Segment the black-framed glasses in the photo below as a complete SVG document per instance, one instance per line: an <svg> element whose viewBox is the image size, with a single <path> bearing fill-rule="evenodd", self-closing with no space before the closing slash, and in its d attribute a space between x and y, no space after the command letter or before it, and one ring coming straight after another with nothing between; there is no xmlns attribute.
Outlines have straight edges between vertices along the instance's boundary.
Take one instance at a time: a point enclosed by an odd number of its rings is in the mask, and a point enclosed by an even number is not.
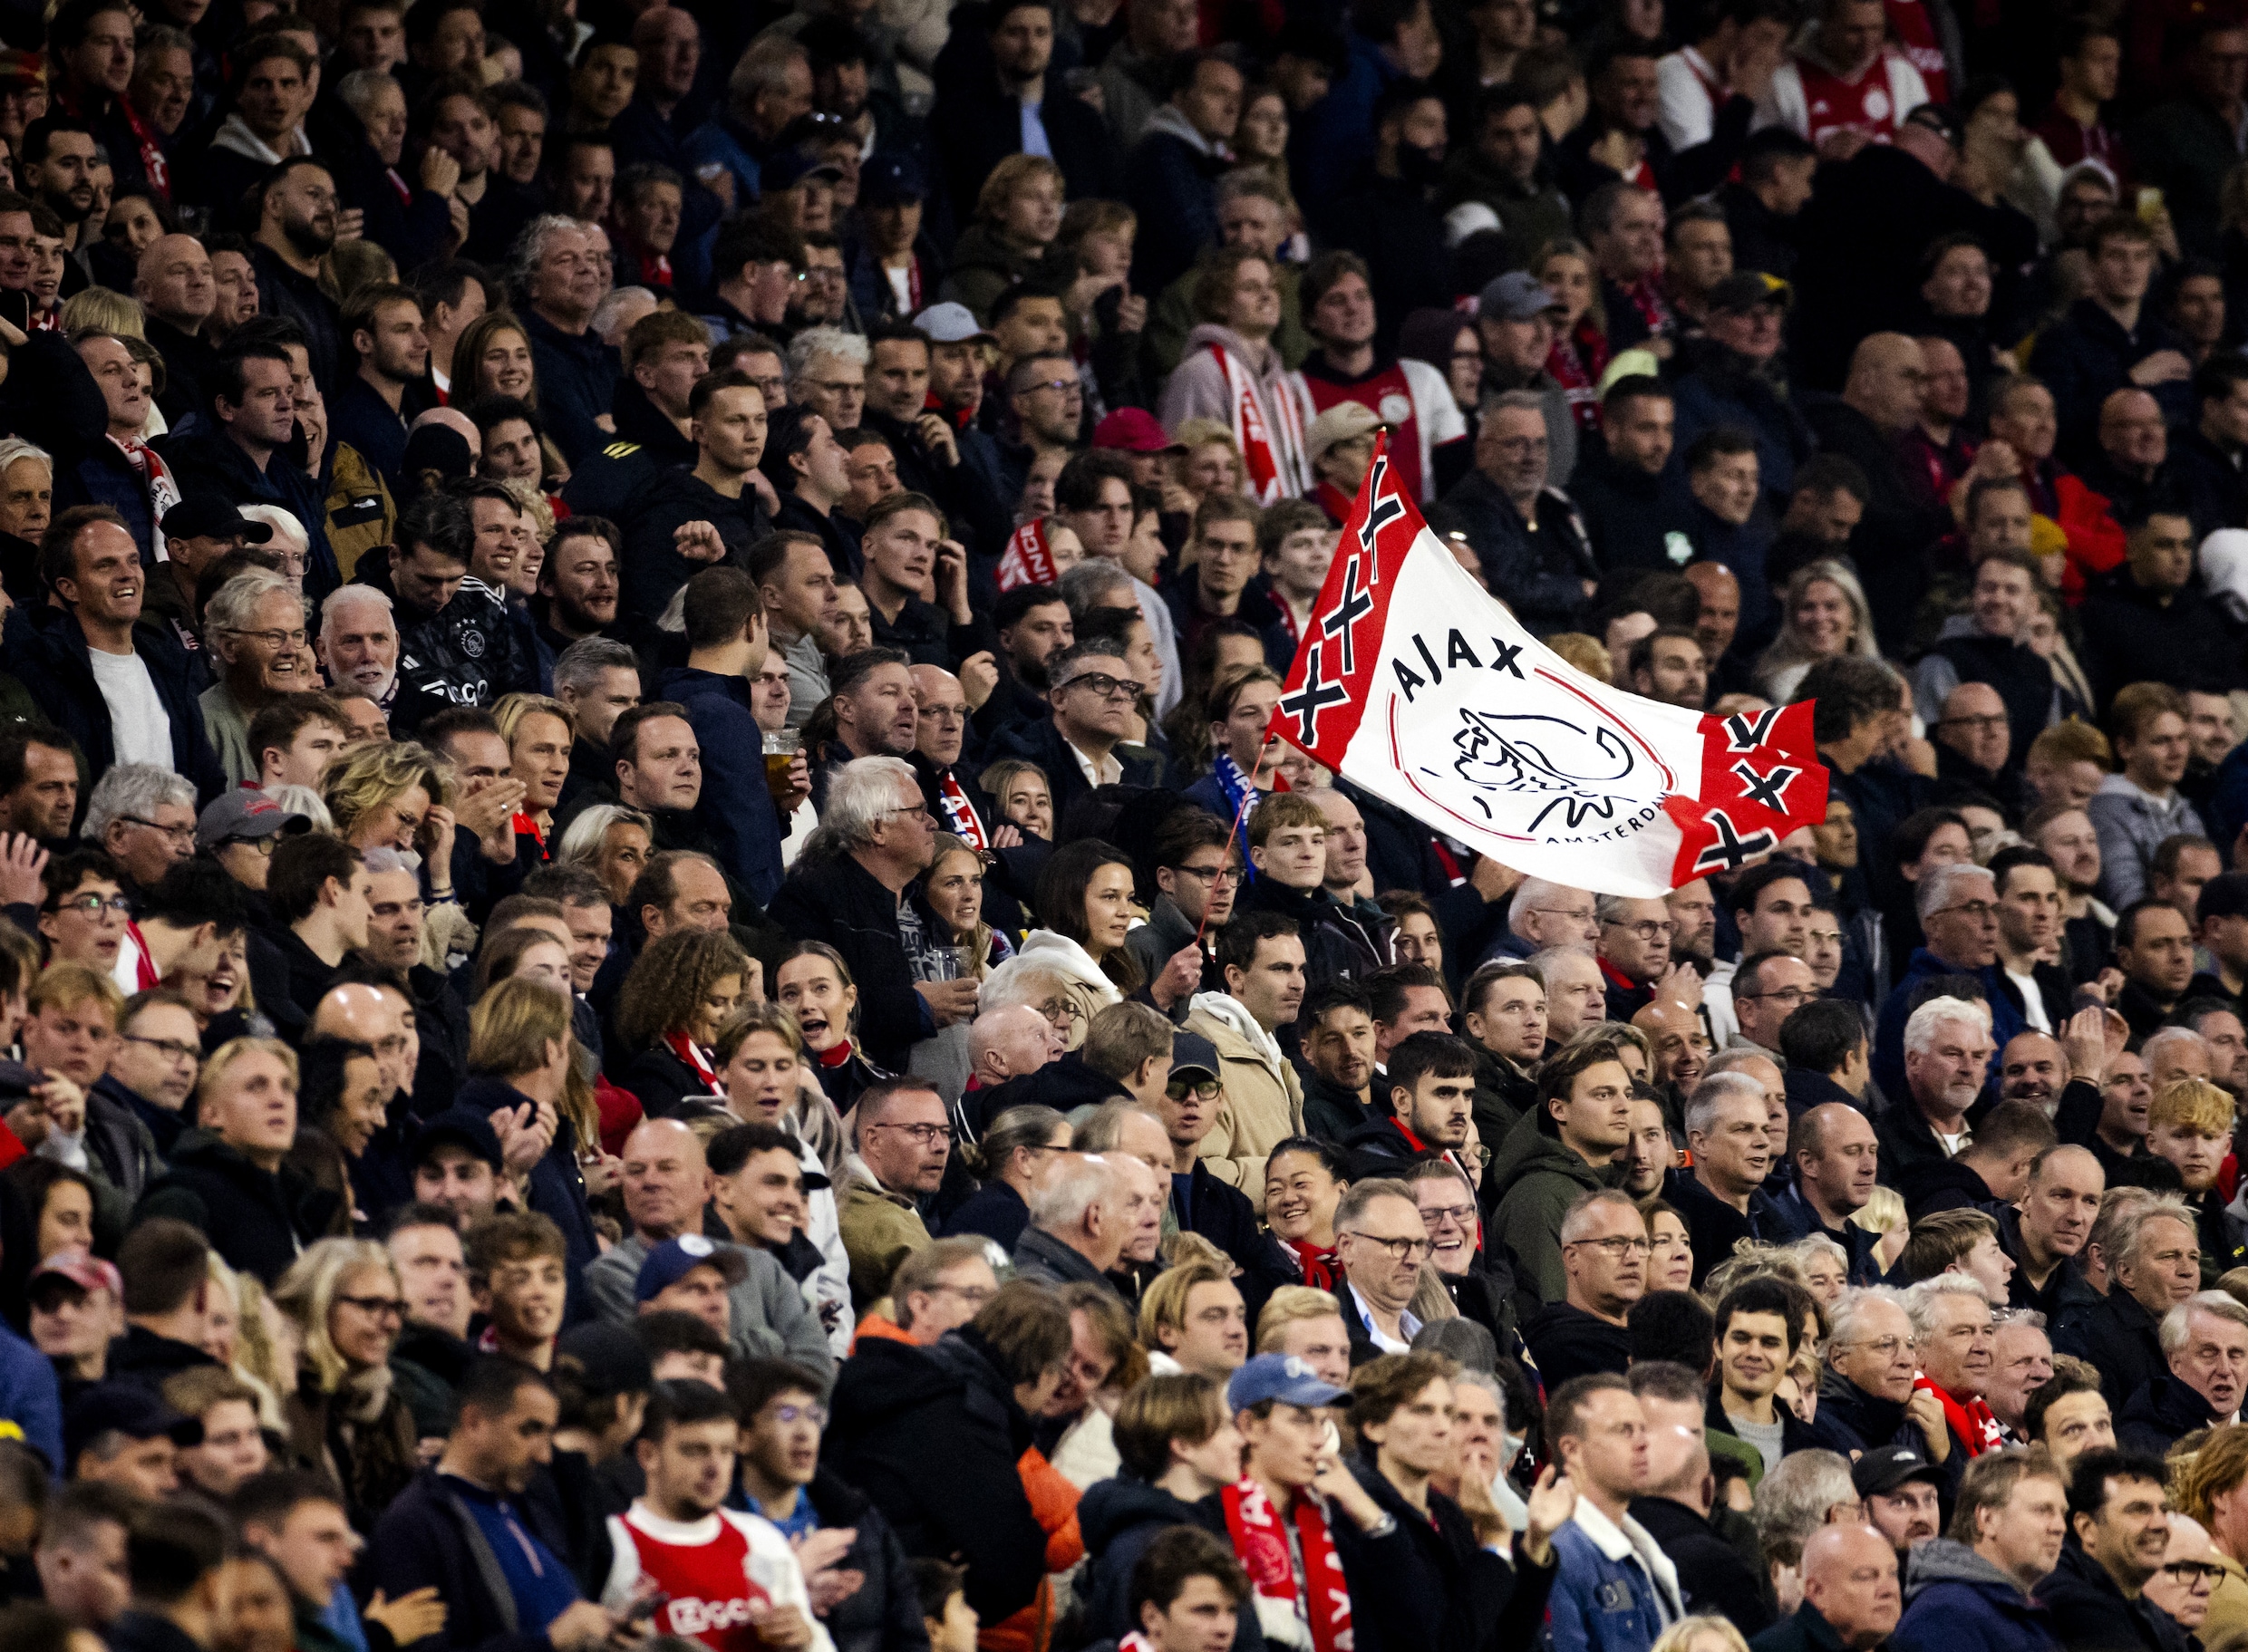
<svg viewBox="0 0 2248 1652"><path fill-rule="evenodd" d="M1651 1254L1652 1246L1648 1239L1625 1236L1612 1236L1568 1242L1572 1245L1590 1245L1604 1251L1613 1260L1621 1260L1628 1256Z"/></svg>
<svg viewBox="0 0 2248 1652"><path fill-rule="evenodd" d="M2188 1560L2164 1564L2162 1570L2171 1580L2184 1587L2212 1589L2224 1577L2224 1568L2215 1563Z"/></svg>
<svg viewBox="0 0 2248 1652"><path fill-rule="evenodd" d="M1676 925L1671 922L1648 920L1634 923L1613 922L1607 926L1623 929L1643 942L1651 943L1658 940L1668 939L1675 932Z"/></svg>
<svg viewBox="0 0 2248 1652"><path fill-rule="evenodd" d="M907 1135L919 1146L926 1148L941 1143L948 1144L953 1141L954 1133L949 1125L931 1124L895 1124L883 1122L863 1126L867 1130L887 1129Z"/></svg>
<svg viewBox="0 0 2248 1652"><path fill-rule="evenodd" d="M916 816L928 816L931 812L925 799L907 806L900 806L883 811L886 816L892 815Z"/></svg>
<svg viewBox="0 0 2248 1652"><path fill-rule="evenodd" d="M1342 1236L1360 1239L1381 1249L1398 1262L1410 1262L1426 1260L1432 1252L1432 1243L1429 1240L1401 1237L1383 1237L1362 1232L1353 1232Z"/></svg>
<svg viewBox="0 0 2248 1652"><path fill-rule="evenodd" d="M157 1039L127 1033L121 1035L124 1042L141 1045L155 1049L172 1061L199 1061L202 1052L199 1046L176 1040Z"/></svg>
<svg viewBox="0 0 2248 1652"><path fill-rule="evenodd" d="M1177 874L1192 877L1199 882L1214 884L1221 881L1238 884L1244 874L1238 865L1229 865L1215 867L1179 866L1172 869Z"/></svg>
<svg viewBox="0 0 2248 1652"><path fill-rule="evenodd" d="M1136 699L1145 691L1146 685L1135 681L1118 678L1104 672L1085 672L1069 679L1062 686L1065 690L1083 687L1090 689L1098 697L1105 699Z"/></svg>
<svg viewBox="0 0 2248 1652"><path fill-rule="evenodd" d="M261 856L270 858L278 841L279 834L271 834L257 837L230 836L221 841L218 847L238 846L247 846Z"/></svg>
<svg viewBox="0 0 2248 1652"><path fill-rule="evenodd" d="M1221 1093L1222 1087L1216 1079L1210 1079L1190 1084L1184 1080L1175 1080L1168 1083L1166 1093L1169 1099L1176 1102L1185 1100L1189 1093L1205 1101L1216 1100Z"/></svg>
<svg viewBox="0 0 2248 1652"><path fill-rule="evenodd" d="M131 902L121 894L107 897L92 894L59 897L52 909L57 913L74 911L90 919L98 919L105 910L122 917L131 914Z"/></svg>

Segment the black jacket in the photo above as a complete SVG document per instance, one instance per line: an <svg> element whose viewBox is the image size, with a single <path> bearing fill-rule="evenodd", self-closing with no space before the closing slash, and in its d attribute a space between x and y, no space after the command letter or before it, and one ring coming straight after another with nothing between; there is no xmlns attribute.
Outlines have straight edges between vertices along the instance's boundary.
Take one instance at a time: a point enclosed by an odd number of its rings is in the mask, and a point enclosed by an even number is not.
<svg viewBox="0 0 2248 1652"><path fill-rule="evenodd" d="M119 762L110 710L95 678L89 644L75 615L65 610L12 606L0 631L0 649L9 670L28 685L37 684L37 701L53 723L75 740L92 776L98 778ZM227 787L226 777L205 730L189 657L162 623L142 623L132 632L135 653L144 665L169 722L172 771L193 781L205 802Z"/></svg>
<svg viewBox="0 0 2248 1652"><path fill-rule="evenodd" d="M1127 1607L1133 1570L1153 1540L1174 1526L1197 1526L1230 1546L1231 1541L1216 1494L1191 1504L1125 1472L1090 1486L1078 1504L1077 1516L1087 1558L1073 1591L1085 1633L1097 1639L1116 1639L1138 1628ZM1245 1603L1239 1610L1233 1652L1264 1652L1266 1647L1253 1604Z"/></svg>
<svg viewBox="0 0 2248 1652"><path fill-rule="evenodd" d="M1011 1184L995 1176L953 1212L944 1224L944 1237L975 1235L990 1239L1011 1253L1028 1228L1030 1213L1022 1194Z"/></svg>
<svg viewBox="0 0 2248 1652"><path fill-rule="evenodd" d="M1013 757L1033 762L1047 775L1057 826L1067 816L1069 806L1093 790L1071 748L1050 717L1035 722L1016 724L996 736L986 756L987 761ZM1120 750L1115 753L1121 769L1121 785L1148 787L1158 784L1160 763L1155 759L1137 758Z"/></svg>
<svg viewBox="0 0 2248 1652"><path fill-rule="evenodd" d="M1305 1134L1338 1144L1377 1116L1373 1109L1360 1099L1356 1091L1347 1090L1307 1068L1298 1068L1304 1097ZM1487 1133L1482 1139L1493 1139Z"/></svg>
<svg viewBox="0 0 2248 1652"><path fill-rule="evenodd" d="M402 601L392 585L387 557L371 555L362 558L354 579L391 597L396 608L400 649L398 677L402 701L409 692L452 706L489 707L506 693L537 691L538 672L523 633L510 623L507 610L480 587L463 584L437 613L426 613Z"/></svg>
<svg viewBox="0 0 2248 1652"><path fill-rule="evenodd" d="M1532 522L1526 522L1509 498L1480 469L1470 471L1429 514L1429 525L1439 533L1459 532L1478 556L1491 594L1507 603L1518 620L1537 636L1577 629L1591 602L1583 582L1597 578L1599 571L1580 518L1567 497L1550 488L1540 490Z"/></svg>
<svg viewBox="0 0 2248 1652"><path fill-rule="evenodd" d="M1604 575L1624 569L1673 571L1679 560L1671 555L1677 513L1666 505L1662 473L1652 475L1619 461L1606 447L1587 447L1569 481L1569 494L1578 507ZM1682 535L1675 537L1680 548L1686 549Z"/></svg>
<svg viewBox="0 0 2248 1652"><path fill-rule="evenodd" d="M1499 1652L1532 1645L1543 1629L1546 1599L1556 1571L1555 1556L1544 1567L1517 1568L1478 1544L1467 1516L1456 1502L1431 1488L1426 1515L1412 1507L1363 1456L1347 1462L1352 1475L1397 1527L1381 1538L1369 1538L1347 1517L1329 1522L1352 1596L1352 1618L1359 1652Z"/></svg>
<svg viewBox="0 0 2248 1652"><path fill-rule="evenodd" d="M2115 1421L2117 1447L2129 1451L2143 1451L2162 1457L2180 1437L2220 1421L2204 1396L2174 1376L2165 1375L2152 1378L2132 1395Z"/></svg>
<svg viewBox="0 0 2248 1652"><path fill-rule="evenodd" d="M1361 899L1346 907L1322 888L1307 891L1291 888L1266 875L1248 885L1236 905L1235 913L1274 912L1296 923L1305 948L1307 990L1342 980L1361 979L1391 961L1394 923L1378 908Z"/></svg>
<svg viewBox="0 0 2248 1652"><path fill-rule="evenodd" d="M2123 684L2141 681L2161 681L2178 688L2204 682L2224 690L2243 683L2242 658L2248 629L2211 598L2198 575L2166 601L2139 587L2127 564L2090 579L2081 613L2084 642L2080 657L2091 687L2103 703Z"/></svg>
<svg viewBox="0 0 2248 1652"><path fill-rule="evenodd" d="M941 92L931 122L956 222L970 223L980 186L1001 159L1022 150L1022 105L1001 88L993 71L987 69ZM1063 174L1066 198L1124 198L1119 150L1101 116L1084 101L1063 90L1056 79L1040 110L1052 159Z"/></svg>
<svg viewBox="0 0 2248 1652"><path fill-rule="evenodd" d="M688 470L659 469L648 478L628 501L622 521L628 540L621 565L620 614L651 623L663 613L673 596L693 575L710 565L732 565L746 570L748 547L772 526L753 488L731 500ZM713 524L728 550L722 564L698 563L684 557L675 547L676 529L695 519Z"/></svg>
<svg viewBox="0 0 2248 1652"><path fill-rule="evenodd" d="M2063 1547L2054 1570L2034 1587L2031 1597L2047 1607L2069 1652L2185 1652L2190 1639L2175 1621L2142 1596L2127 1601L2116 1583L2081 1546L2071 1541Z"/></svg>
<svg viewBox="0 0 2248 1652"><path fill-rule="evenodd" d="M823 1454L836 1472L862 1491L890 1522L907 1555L965 1561L967 1601L985 1622L996 1622L1032 1602L1045 1574L1045 1538L1019 1477L1016 1462L1031 1443L1031 1423L1014 1401L1013 1385L988 1345L971 1328L963 1328L925 1349L890 1339L872 1339L840 1367Z"/></svg>
<svg viewBox="0 0 2248 1652"><path fill-rule="evenodd" d="M1815 1445L1851 1457L1889 1444L1903 1444L1925 1453L1927 1442L1916 1425L1906 1418L1904 1403L1885 1399L1856 1386L1840 1374L1829 1368L1822 1377L1809 1437Z"/></svg>
<svg viewBox="0 0 2248 1652"><path fill-rule="evenodd" d="M433 1585L448 1609L442 1630L418 1645L431 1652L552 1652L543 1630L520 1624L508 1580L462 1498L465 1485L431 1469L424 1470L389 1506L374 1527L363 1565L367 1586L394 1599ZM516 1512L527 1530L564 1563L571 1551L567 1536L534 1501L517 1501Z"/></svg>
<svg viewBox="0 0 2248 1652"><path fill-rule="evenodd" d="M1234 1280L1243 1294L1248 1324L1254 1327L1272 1292L1280 1287L1302 1282L1295 1261L1261 1223L1258 1208L1245 1194L1213 1175L1205 1161L1197 1158L1182 1191L1174 1176L1170 1201L1181 1229L1202 1235L1232 1259L1239 1270Z"/></svg>
<svg viewBox="0 0 2248 1652"><path fill-rule="evenodd" d="M2053 1338L2057 1351L2069 1353L2092 1364L2100 1372L2102 1390L2111 1407L2119 1414L2131 1396L2155 1377L2167 1375L2167 1363L2158 1341L2159 1319L2123 1289L2114 1287L2078 1328L2064 1327Z"/></svg>
<svg viewBox="0 0 2248 1652"><path fill-rule="evenodd" d="M1565 1301L1549 1303L1523 1327L1522 1335L1548 1394L1573 1377L1604 1372L1623 1375L1631 1366L1632 1349L1629 1331Z"/></svg>
<svg viewBox="0 0 2248 1652"><path fill-rule="evenodd" d="M1679 1212L1686 1226L1694 1255L1693 1280L1697 1289L1710 1270L1733 1255L1736 1244L1742 1239L1784 1243L1788 1230L1771 1198L1760 1188L1751 1193L1745 1215L1705 1188L1691 1170L1676 1169L1667 1173L1664 1196Z"/></svg>
<svg viewBox="0 0 2248 1652"><path fill-rule="evenodd" d="M1745 1636L1759 1635L1772 1623L1772 1609L1755 1570L1733 1545L1719 1536L1708 1519L1687 1505L1669 1498L1650 1496L1633 1500L1628 1510L1675 1565L1685 1608L1690 1613L1719 1615L1730 1620Z"/></svg>
<svg viewBox="0 0 2248 1652"><path fill-rule="evenodd" d="M203 1232L221 1259L236 1269L249 1271L270 1288L306 1246L327 1235L340 1200L286 1166L276 1172L263 1172L213 1132L199 1129L184 1133L175 1145L169 1172L151 1186L134 1212L134 1224L153 1216L177 1217Z"/></svg>
<svg viewBox="0 0 2248 1652"><path fill-rule="evenodd" d="M893 1072L902 1072L913 1044L935 1033L935 1020L913 984L915 978L896 926L896 898L849 855L799 857L771 904L768 915L792 937L826 942L839 951L859 987L859 1037L870 1061ZM928 936L938 939L946 932L916 883L909 891Z"/></svg>
<svg viewBox="0 0 2248 1652"><path fill-rule="evenodd" d="M924 1652L928 1643L911 1563L895 1531L874 1503L823 1464L805 1490L823 1529L855 1529L858 1540L838 1564L865 1577L865 1583L822 1618L838 1652Z"/></svg>

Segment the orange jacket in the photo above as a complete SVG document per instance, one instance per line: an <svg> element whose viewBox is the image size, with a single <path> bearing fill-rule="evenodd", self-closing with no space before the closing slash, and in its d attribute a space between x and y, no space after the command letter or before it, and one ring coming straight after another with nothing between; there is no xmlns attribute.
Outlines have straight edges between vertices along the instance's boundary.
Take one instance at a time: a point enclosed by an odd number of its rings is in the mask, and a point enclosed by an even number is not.
<svg viewBox="0 0 2248 1652"><path fill-rule="evenodd" d="M1047 1534L1046 1564L1050 1574L1066 1571L1085 1557L1077 1515L1080 1490L1055 1469L1036 1447L1030 1448L1018 1461L1018 1471L1036 1520ZM981 1629L978 1636L979 1652L1045 1652L1052 1625L1052 1585L1050 1578L1042 1581L1035 1601L999 1623Z"/></svg>

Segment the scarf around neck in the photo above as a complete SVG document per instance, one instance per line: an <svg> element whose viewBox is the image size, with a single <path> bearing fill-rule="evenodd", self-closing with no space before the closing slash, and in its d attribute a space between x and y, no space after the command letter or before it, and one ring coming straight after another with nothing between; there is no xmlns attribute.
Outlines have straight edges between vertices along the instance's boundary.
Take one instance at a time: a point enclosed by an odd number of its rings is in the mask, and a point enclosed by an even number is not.
<svg viewBox="0 0 2248 1652"><path fill-rule="evenodd" d="M1274 1511L1262 1485L1246 1477L1219 1492L1228 1535L1252 1584L1260 1626L1268 1638L1303 1647L1307 1628L1311 1652L1353 1652L1351 1596L1321 1502L1307 1490L1299 1493L1288 1516ZM1303 1560L1302 1579L1296 1572L1286 1528L1293 1526Z"/></svg>

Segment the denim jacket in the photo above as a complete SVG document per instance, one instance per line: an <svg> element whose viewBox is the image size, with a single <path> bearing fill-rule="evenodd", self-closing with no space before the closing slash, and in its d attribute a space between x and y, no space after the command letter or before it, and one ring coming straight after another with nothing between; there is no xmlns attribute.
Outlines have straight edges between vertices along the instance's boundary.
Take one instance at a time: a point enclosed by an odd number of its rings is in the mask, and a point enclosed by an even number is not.
<svg viewBox="0 0 2248 1652"><path fill-rule="evenodd" d="M1675 1567L1644 1527L1626 1514L1619 1526L1580 1495L1574 1518L1553 1537L1558 1567L1548 1601L1548 1634L1553 1652L1648 1652L1665 1628L1684 1615Z"/></svg>

